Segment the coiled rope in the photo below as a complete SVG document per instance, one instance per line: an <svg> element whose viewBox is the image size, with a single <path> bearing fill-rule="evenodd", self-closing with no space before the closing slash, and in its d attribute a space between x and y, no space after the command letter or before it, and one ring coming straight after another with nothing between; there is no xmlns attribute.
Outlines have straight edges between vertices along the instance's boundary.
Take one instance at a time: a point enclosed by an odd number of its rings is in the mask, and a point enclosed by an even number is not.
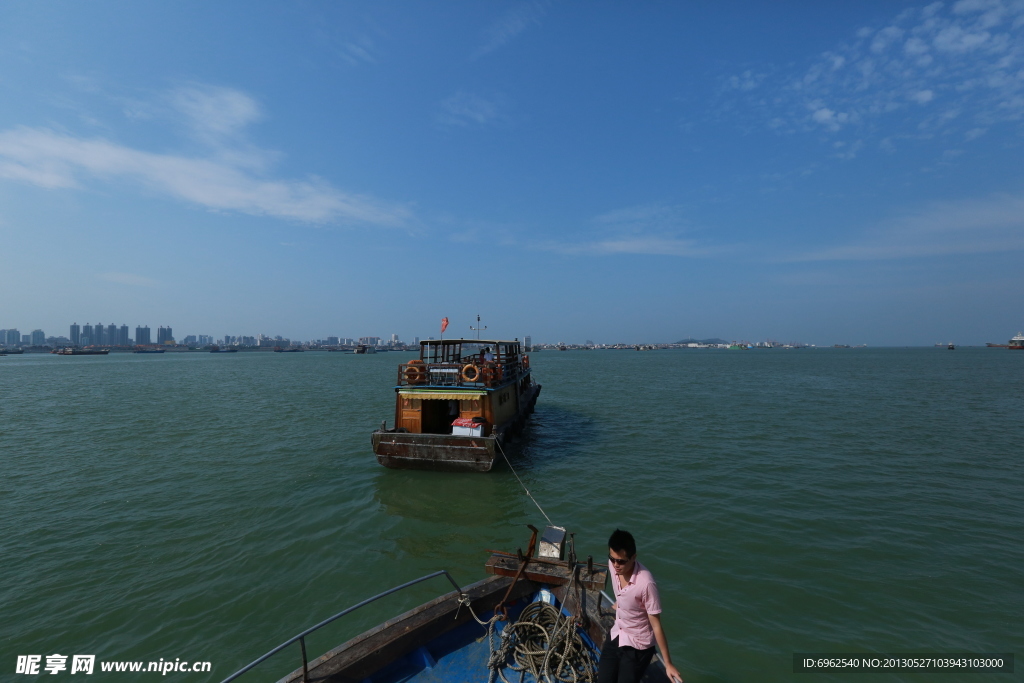
<svg viewBox="0 0 1024 683"><path fill-rule="evenodd" d="M476 615L467 596L462 595L459 600L460 606L465 605L478 623L486 628L490 654L488 662L488 683L495 683L497 677L504 683L511 683L505 676L504 669L531 674L537 683L595 683L597 674L599 655L583 641L574 618L563 614L557 608L543 601L534 601L524 608L517 621L509 624L498 634L497 623L506 618L499 612L486 622Z"/></svg>
<svg viewBox="0 0 1024 683"><path fill-rule="evenodd" d="M528 604L516 622L507 625L500 634L500 641L495 648L494 639L496 630L492 625L488 634L491 655L488 666L490 673L489 681L493 683L495 674L505 683L511 683L505 678L504 669L529 673L539 683L594 683L597 673L597 656L583 641L572 617L561 614L559 610L545 602L538 601Z"/></svg>

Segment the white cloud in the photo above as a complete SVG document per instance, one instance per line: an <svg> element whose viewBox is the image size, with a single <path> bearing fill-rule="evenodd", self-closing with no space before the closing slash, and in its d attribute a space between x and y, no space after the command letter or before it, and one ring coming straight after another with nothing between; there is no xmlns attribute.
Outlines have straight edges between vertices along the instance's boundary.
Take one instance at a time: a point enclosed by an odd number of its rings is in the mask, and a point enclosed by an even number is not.
<svg viewBox="0 0 1024 683"><path fill-rule="evenodd" d="M1024 196L995 195L986 198L934 203L914 212L893 218L869 229L859 241L798 256L788 260L797 261L876 260L928 257L956 254L986 253L1024 250Z"/></svg>
<svg viewBox="0 0 1024 683"><path fill-rule="evenodd" d="M343 59L353 66L361 64L373 64L377 61L373 54L374 44L373 40L368 37L364 36L354 40L345 41L341 46L340 53Z"/></svg>
<svg viewBox="0 0 1024 683"><path fill-rule="evenodd" d="M173 107L183 114L194 130L202 136L217 138L237 135L247 126L261 117L260 107L253 98L242 92L234 89L198 84L193 84L188 86L178 88L170 93L169 99Z"/></svg>
<svg viewBox="0 0 1024 683"><path fill-rule="evenodd" d="M919 104L926 104L934 98L934 92L931 90L921 90L910 94L909 98Z"/></svg>
<svg viewBox="0 0 1024 683"><path fill-rule="evenodd" d="M890 128L883 134L905 138L951 132L965 135L971 130L1024 119L1024 0L963 0L950 6L939 2L902 11L882 28L863 28L854 32L850 41L833 48L812 59L806 68L785 73L766 66L758 80L750 70L724 79L720 97L737 101L723 102L723 111L756 111L763 117L764 125L772 130L790 132L827 130L834 135L879 133L883 119ZM956 117L942 114L956 111Z"/></svg>
<svg viewBox="0 0 1024 683"><path fill-rule="evenodd" d="M80 138L43 128L20 127L0 132L0 178L19 180L46 188L80 187L82 179L125 180L139 183L155 191L210 209L231 211L318 223L333 221L357 222L388 226L400 225L409 218L409 211L403 207L381 203L366 197L344 193L320 179L284 180L265 178L223 160L154 153L135 149L100 138ZM218 125L229 125L228 120L238 122L247 119L244 108L222 118Z"/></svg>
<svg viewBox="0 0 1024 683"><path fill-rule="evenodd" d="M482 44L474 56L478 57L498 49L508 43L532 25L539 25L541 19L545 13L544 5L539 2L524 2L508 10L492 25L486 30L484 39Z"/></svg>
<svg viewBox="0 0 1024 683"><path fill-rule="evenodd" d="M682 207L668 205L652 204L617 209L595 217L591 220L597 234L585 234L570 242L548 242L540 245L540 249L575 255L605 255L628 254L657 255L684 257L705 257L721 250L684 235L694 229L686 219Z"/></svg>
<svg viewBox="0 0 1024 683"><path fill-rule="evenodd" d="M460 91L440 103L441 110L437 117L438 121L445 124L463 126L484 125L500 118L499 107L495 101L486 99L473 94Z"/></svg>
<svg viewBox="0 0 1024 683"><path fill-rule="evenodd" d="M102 280L130 286L153 288L160 286L159 282L150 278L135 274L130 273L108 272L97 275L97 278Z"/></svg>

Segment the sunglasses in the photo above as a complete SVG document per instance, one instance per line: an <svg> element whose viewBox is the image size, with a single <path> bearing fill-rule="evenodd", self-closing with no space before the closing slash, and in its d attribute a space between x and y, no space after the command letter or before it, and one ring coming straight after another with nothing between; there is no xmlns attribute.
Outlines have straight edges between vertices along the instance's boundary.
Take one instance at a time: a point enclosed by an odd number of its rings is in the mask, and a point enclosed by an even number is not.
<svg viewBox="0 0 1024 683"><path fill-rule="evenodd" d="M633 558L624 559L614 558L610 556L608 557L609 562L616 565L623 565L633 560Z"/></svg>

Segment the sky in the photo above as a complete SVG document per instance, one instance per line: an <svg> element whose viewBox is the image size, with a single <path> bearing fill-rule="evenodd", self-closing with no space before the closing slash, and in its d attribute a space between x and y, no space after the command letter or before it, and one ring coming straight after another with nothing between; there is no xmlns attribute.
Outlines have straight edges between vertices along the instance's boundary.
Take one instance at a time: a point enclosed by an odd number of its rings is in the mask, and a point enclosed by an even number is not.
<svg viewBox="0 0 1024 683"><path fill-rule="evenodd" d="M569 343L670 342L686 337L882 345L1004 342L1024 325L1021 284L1024 256L1024 2L1020 0L684 3L540 2L27 2L0 4L0 327L67 335L70 322L173 327L175 335L281 335L294 339L398 335L404 340L438 335L440 318L450 318L449 333L470 335L478 313L493 337Z"/></svg>

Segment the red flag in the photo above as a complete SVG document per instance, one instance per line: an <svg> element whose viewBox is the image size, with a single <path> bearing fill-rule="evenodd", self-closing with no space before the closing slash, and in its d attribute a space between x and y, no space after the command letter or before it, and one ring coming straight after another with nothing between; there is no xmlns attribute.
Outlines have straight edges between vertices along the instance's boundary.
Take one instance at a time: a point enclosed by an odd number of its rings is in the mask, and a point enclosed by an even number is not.
<svg viewBox="0 0 1024 683"><path fill-rule="evenodd" d="M441 333L444 333L449 323L448 317L444 317L441 322Z"/></svg>

